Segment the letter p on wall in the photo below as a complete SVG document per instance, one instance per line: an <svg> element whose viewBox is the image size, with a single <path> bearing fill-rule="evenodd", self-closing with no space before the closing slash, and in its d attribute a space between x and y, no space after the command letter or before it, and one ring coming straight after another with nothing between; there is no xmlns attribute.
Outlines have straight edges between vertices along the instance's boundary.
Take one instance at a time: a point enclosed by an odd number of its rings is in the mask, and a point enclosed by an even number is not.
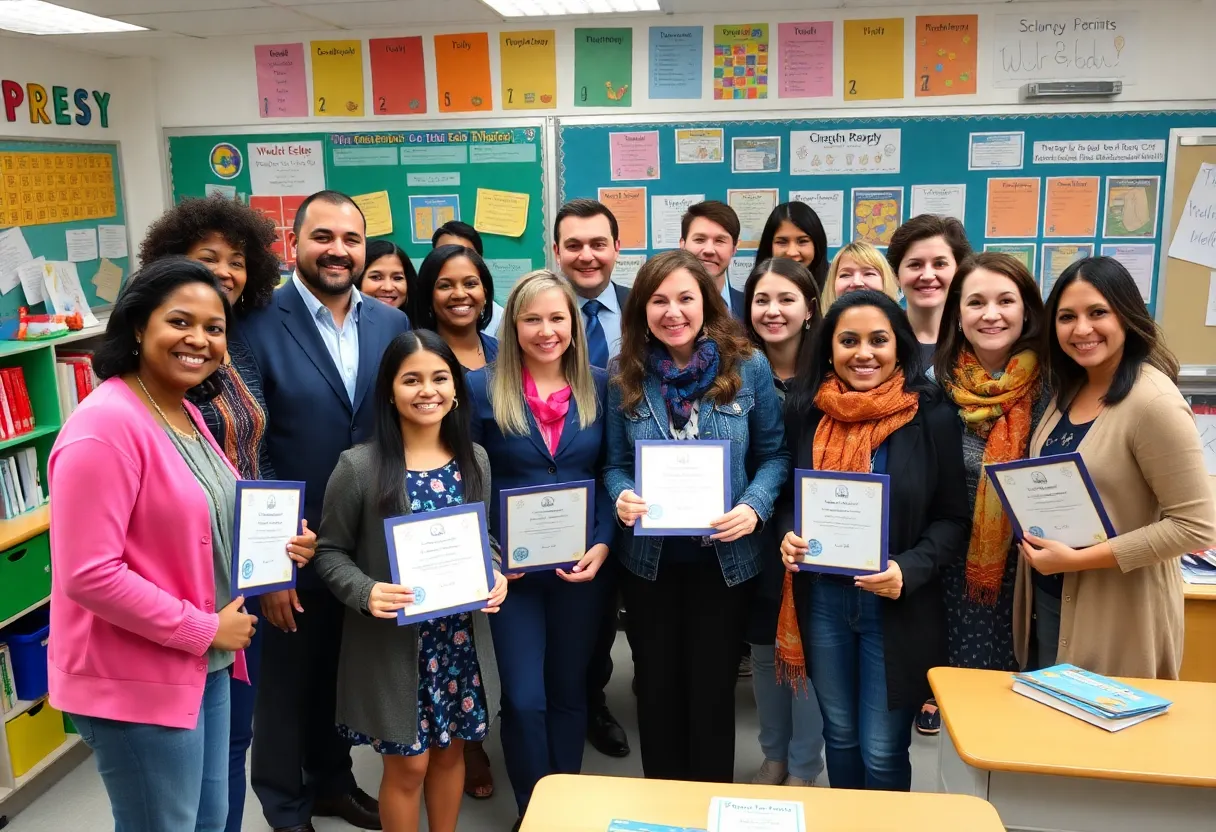
<svg viewBox="0 0 1216 832"><path fill-rule="evenodd" d="M3 80L0 84L0 96L3 100L6 120L10 122L15 122L17 108L21 106L25 98L23 86L15 81Z"/></svg>

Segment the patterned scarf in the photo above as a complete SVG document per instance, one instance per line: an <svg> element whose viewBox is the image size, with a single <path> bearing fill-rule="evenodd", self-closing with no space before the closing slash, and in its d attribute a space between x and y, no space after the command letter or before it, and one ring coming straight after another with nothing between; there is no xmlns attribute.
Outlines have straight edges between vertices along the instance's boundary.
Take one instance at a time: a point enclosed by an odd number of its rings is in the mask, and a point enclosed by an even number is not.
<svg viewBox="0 0 1216 832"><path fill-rule="evenodd" d="M1011 356L1004 373L994 380L971 351L965 350L960 353L951 378L943 381L947 393L958 407L966 429L986 440L982 464L1010 462L1025 457L1031 430L1032 403L1039 391L1039 369L1036 355L1028 350ZM975 602L991 606L997 601L1012 535L1010 524L995 490L986 474L981 470L976 494L971 535L966 561L965 583L968 597Z"/></svg>
<svg viewBox="0 0 1216 832"><path fill-rule="evenodd" d="M541 398L534 380L527 368L522 368L523 390L526 402L536 420L542 437L551 454L555 454L561 439L565 420L569 409L572 391L569 385L551 394L547 399Z"/></svg>
<svg viewBox="0 0 1216 832"><path fill-rule="evenodd" d="M647 369L659 377L660 391L667 404L672 425L677 429L681 429L687 424L693 409L714 383L719 369L719 354L716 342L703 336L699 341L689 363L683 368L678 368L665 347L652 343L646 357Z"/></svg>
<svg viewBox="0 0 1216 832"><path fill-rule="evenodd" d="M873 452L894 432L911 421L919 408L919 395L904 390L904 373L897 369L888 380L872 390L861 392L852 390L833 374L827 376L815 398L815 405L824 413L814 435L812 461L814 470L866 473L870 471ZM777 644L778 676L798 686L806 680L806 664L793 596L793 574L787 571L785 575L778 623Z"/></svg>

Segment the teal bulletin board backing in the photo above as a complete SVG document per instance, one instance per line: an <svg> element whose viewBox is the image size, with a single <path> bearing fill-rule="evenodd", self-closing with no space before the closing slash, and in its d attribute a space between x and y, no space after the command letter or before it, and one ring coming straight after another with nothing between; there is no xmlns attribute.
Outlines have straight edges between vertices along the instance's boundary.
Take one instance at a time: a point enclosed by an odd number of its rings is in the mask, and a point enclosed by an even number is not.
<svg viewBox="0 0 1216 832"><path fill-rule="evenodd" d="M111 143L6 140L0 142L0 153L59 153L104 154L109 156L113 174L115 194L115 214L110 217L73 221L21 226L22 233L34 257L44 256L48 261L67 261L66 231L89 228L96 229L98 225L126 225L125 207L119 158L118 145ZM111 303L98 297L92 281L101 265L100 259L76 263L77 272L90 307L95 311ZM0 319L6 320L17 317L20 307L27 305L23 289L19 286L0 297ZM124 285L130 271L130 256L108 259L122 269ZM49 312L44 302L27 307L33 313ZM0 222L0 231L8 227ZM128 248L131 244L127 228Z"/></svg>
<svg viewBox="0 0 1216 832"><path fill-rule="evenodd" d="M1099 254L1102 244L1155 244L1150 310L1155 304L1157 275L1161 254L1166 164L1164 154L1160 161L1124 163L1092 162L1034 164L1034 142L1118 140L1159 140L1165 150L1172 128L1216 126L1216 111L1162 111L1152 112L948 116L688 122L684 123L571 125L558 123L558 188L561 201L579 197L595 198L600 187L647 187L647 246L652 246L650 197L664 195L704 194L706 199L727 200L727 189L778 189L778 202L787 202L790 190L844 191L843 241L852 240L850 193L853 188L903 188L903 220L910 218L912 185L966 184L965 225L973 248L981 251L985 244L1035 243L1035 275L1040 273L1043 243L1089 242ZM791 175L791 131L820 130L872 131L880 129L900 129L901 161L898 173L858 173L815 175ZM1097 234L1093 237L1047 238L1043 237L1047 178L1064 176L1101 176ZM1102 236L1107 177L1158 176L1155 236L1136 239L1110 239ZM1037 236L1017 239L985 237L988 178L1041 177ZM612 181L608 138L613 132L659 131L659 179ZM1024 131L1021 170L969 170L970 135L974 133ZM732 138L777 136L782 139L779 172L732 172ZM721 128L724 132L723 162L710 164L676 164L676 129ZM738 256L755 255L741 248ZM645 248L647 256L658 250Z"/></svg>

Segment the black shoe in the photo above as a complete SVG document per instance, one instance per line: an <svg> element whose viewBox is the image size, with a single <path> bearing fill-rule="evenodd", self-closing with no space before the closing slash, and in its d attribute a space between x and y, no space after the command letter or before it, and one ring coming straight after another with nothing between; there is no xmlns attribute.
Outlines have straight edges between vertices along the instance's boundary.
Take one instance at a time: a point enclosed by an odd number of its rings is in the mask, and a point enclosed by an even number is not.
<svg viewBox="0 0 1216 832"><path fill-rule="evenodd" d="M372 830L381 830L382 826L379 814L379 805L377 801L357 788L349 794L317 800L312 813L316 817L337 817L358 828Z"/></svg>
<svg viewBox="0 0 1216 832"><path fill-rule="evenodd" d="M941 729L941 715L934 699L929 699L918 714L915 721L915 727L918 733L927 736L934 736L939 734ZM928 706L932 706L932 711L928 710Z"/></svg>
<svg viewBox="0 0 1216 832"><path fill-rule="evenodd" d="M588 721L587 738L596 750L607 756L618 758L628 756L630 749L625 731L605 706L590 712Z"/></svg>
<svg viewBox="0 0 1216 832"><path fill-rule="evenodd" d="M273 832L315 832L315 827L310 823L301 825L297 825L289 827L276 827Z"/></svg>

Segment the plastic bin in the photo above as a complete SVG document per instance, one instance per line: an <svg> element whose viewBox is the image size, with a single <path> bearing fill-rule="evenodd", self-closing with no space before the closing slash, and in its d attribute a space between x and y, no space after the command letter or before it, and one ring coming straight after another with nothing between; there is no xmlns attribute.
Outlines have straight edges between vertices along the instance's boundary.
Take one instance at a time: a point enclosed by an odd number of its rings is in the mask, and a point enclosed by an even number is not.
<svg viewBox="0 0 1216 832"><path fill-rule="evenodd" d="M49 535L44 532L0 553L0 621L4 621L43 600L50 594L51 577L50 570Z"/></svg>
<svg viewBox="0 0 1216 832"><path fill-rule="evenodd" d="M36 700L46 695L48 691L47 646L49 631L49 611L39 610L29 614L7 628L0 635L0 640L8 644L12 661L14 681L18 698L22 700Z"/></svg>
<svg viewBox="0 0 1216 832"><path fill-rule="evenodd" d="M25 774L64 743L66 738L62 713L50 705L48 700L43 699L22 714L8 722L5 727L14 777L19 777Z"/></svg>

